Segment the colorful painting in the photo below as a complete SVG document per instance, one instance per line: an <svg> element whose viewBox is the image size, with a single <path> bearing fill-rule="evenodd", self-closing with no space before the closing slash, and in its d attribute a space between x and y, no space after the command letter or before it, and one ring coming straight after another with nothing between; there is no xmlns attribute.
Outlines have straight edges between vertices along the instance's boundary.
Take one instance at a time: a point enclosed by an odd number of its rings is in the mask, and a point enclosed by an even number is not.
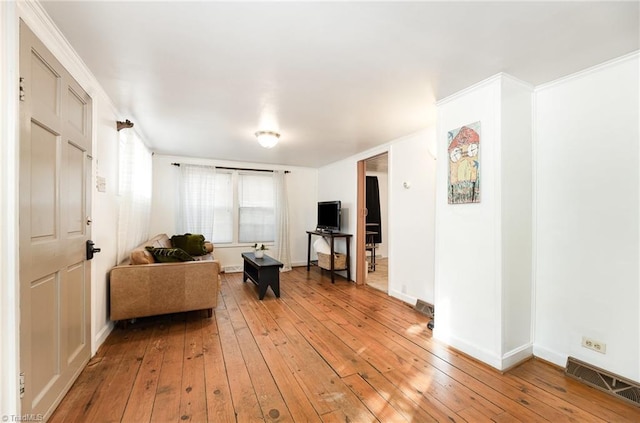
<svg viewBox="0 0 640 423"><path fill-rule="evenodd" d="M476 122L448 132L449 181L448 192L448 203L453 204L476 203L480 202L480 164L479 160L480 134L480 122Z"/></svg>

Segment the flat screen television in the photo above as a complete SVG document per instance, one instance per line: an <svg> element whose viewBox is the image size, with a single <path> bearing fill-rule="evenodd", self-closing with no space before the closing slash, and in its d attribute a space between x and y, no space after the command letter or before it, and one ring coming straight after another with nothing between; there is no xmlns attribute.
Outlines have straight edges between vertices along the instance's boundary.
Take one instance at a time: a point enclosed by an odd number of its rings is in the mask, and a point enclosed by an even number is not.
<svg viewBox="0 0 640 423"><path fill-rule="evenodd" d="M318 202L317 225L317 230L332 232L339 232L341 224L341 201L328 201Z"/></svg>

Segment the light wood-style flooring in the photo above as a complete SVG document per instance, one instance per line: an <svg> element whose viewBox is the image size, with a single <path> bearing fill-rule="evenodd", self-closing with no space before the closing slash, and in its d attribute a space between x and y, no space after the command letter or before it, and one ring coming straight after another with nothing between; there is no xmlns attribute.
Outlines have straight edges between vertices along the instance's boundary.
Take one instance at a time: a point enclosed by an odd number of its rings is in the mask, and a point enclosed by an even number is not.
<svg viewBox="0 0 640 423"><path fill-rule="evenodd" d="M388 258L376 257L376 267L375 271L368 271L366 275L366 284L371 287L384 292L388 292ZM367 261L371 260L368 256Z"/></svg>
<svg viewBox="0 0 640 423"><path fill-rule="evenodd" d="M203 311L141 319L125 329L115 329L90 362L51 418L51 422L280 422L496 422L640 422L640 409L564 376L562 370L533 359L503 375L432 340L426 317L414 311L412 307L369 287L358 287L339 278L332 285L328 273L302 267L281 275L281 299L276 299L270 289L262 302L257 299L257 288L251 282L243 283L241 273L224 274L219 303L211 319Z"/></svg>

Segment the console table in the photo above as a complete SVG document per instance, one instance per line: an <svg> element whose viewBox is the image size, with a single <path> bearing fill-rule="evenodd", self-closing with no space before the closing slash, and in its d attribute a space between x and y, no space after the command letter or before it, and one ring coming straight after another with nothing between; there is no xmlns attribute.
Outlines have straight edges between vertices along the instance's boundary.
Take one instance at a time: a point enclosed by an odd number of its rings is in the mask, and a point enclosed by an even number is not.
<svg viewBox="0 0 640 423"><path fill-rule="evenodd" d="M311 240L313 235L330 238L330 249L331 253L330 266L331 279L332 283L335 283L335 271L334 264L335 244L334 242L336 238L344 238L346 245L346 264L347 280L351 281L350 272L350 242L351 234L336 232L307 231L308 237L307 262L307 271L310 271L310 264L317 264L317 261L311 261Z"/></svg>
<svg viewBox="0 0 640 423"><path fill-rule="evenodd" d="M241 253L244 261L243 282L246 282L248 278L258 286L259 296L259 300L263 299L269 286L271 287L276 297L280 298L279 273L279 268L284 267L282 263L266 255L261 258L256 258L254 253Z"/></svg>

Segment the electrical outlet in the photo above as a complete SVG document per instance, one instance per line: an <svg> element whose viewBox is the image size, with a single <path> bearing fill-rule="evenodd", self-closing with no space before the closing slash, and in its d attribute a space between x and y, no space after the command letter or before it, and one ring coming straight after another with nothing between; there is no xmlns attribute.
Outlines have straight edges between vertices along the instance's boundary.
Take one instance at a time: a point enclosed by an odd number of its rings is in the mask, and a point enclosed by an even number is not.
<svg viewBox="0 0 640 423"><path fill-rule="evenodd" d="M589 349L599 352L603 354L606 354L606 344L600 341L594 340L590 338L582 336L582 346Z"/></svg>

